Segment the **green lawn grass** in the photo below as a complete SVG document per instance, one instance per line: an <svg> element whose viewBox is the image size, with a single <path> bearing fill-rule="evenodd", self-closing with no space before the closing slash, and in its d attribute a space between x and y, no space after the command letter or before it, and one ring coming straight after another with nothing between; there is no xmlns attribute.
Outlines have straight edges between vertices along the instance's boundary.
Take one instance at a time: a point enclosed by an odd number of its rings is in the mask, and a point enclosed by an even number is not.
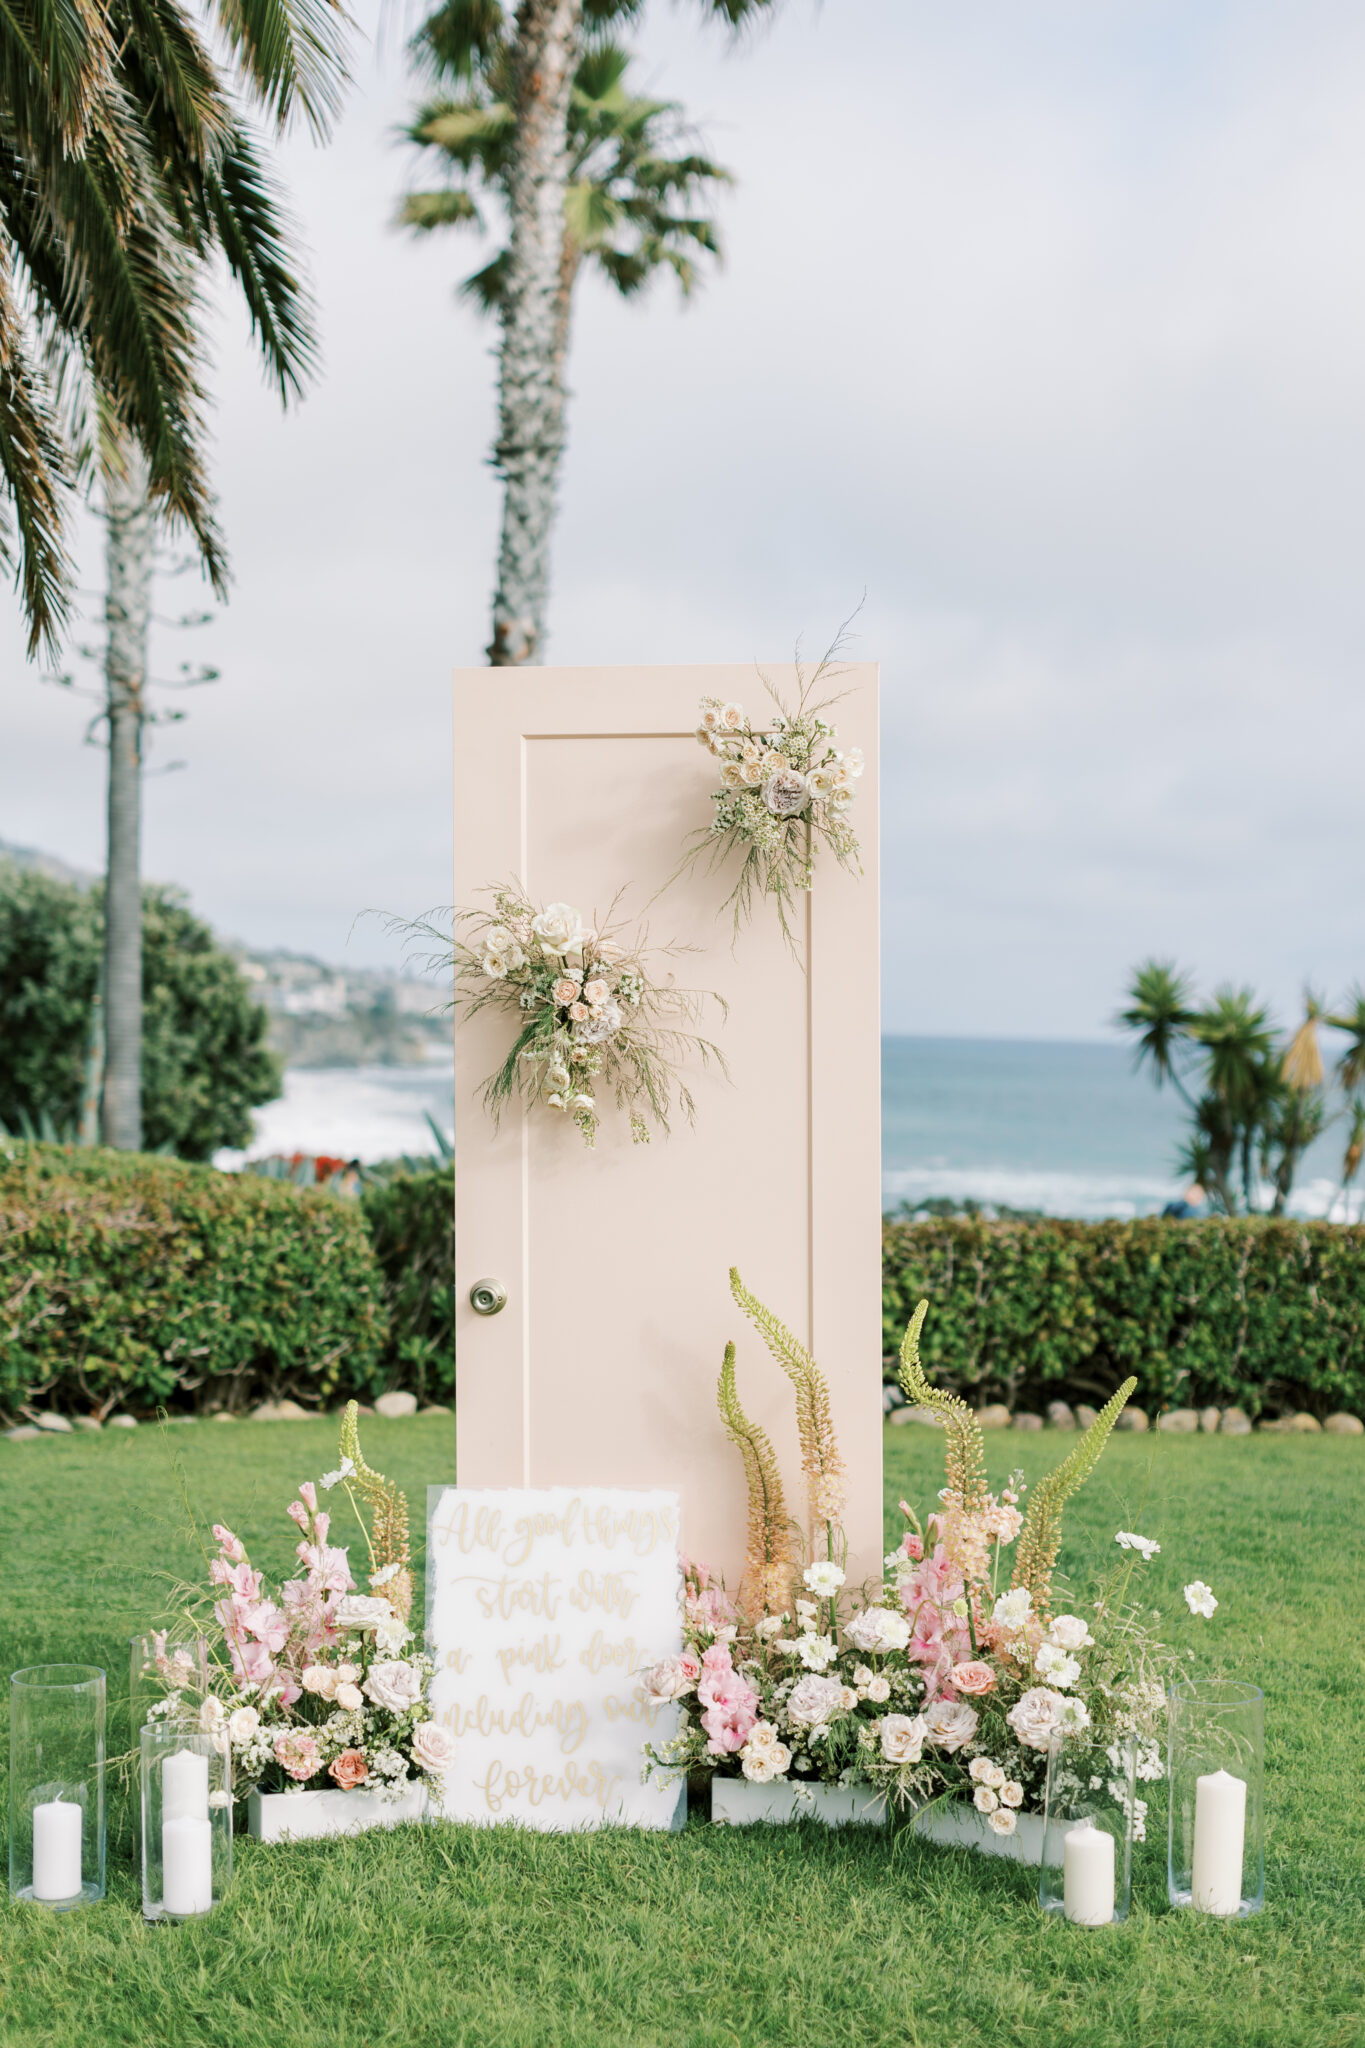
<svg viewBox="0 0 1365 2048"><path fill-rule="evenodd" d="M908 2048L1031 2048L1083 2042L1101 2048L1352 2048L1365 2041L1365 1797L1361 1796L1365 1594L1365 1444L1347 1439L1115 1439L1097 1475L1069 1511L1065 1565L1110 1552L1120 1526L1160 1538L1149 1585L1175 1640L1196 1647L1200 1667L1254 1679L1267 1689L1269 1815L1266 1911L1234 1925L1167 1910L1163 1804L1153 1800L1151 1839L1136 1853L1133 1913L1126 1927L1093 1933L1039 1917L1030 1872L880 1831L715 1830L694 1820L681 1837L634 1834L558 1837L436 1826L325 1844L265 1849L239 1837L235 1885L223 1909L203 1924L143 1926L127 1804L113 1797L108 1900L68 1918L0 1902L0 2044L30 2048L380 2048L729 2048L901 2044ZM40 1660L92 1660L110 1672L112 1744L123 1744L127 1637L157 1615L165 1575L198 1575L167 1453L175 1452L201 1515L228 1520L262 1563L288 1559L287 1489L335 1460L330 1423L186 1425L0 1447L0 1672ZM404 1484L419 1515L427 1482L453 1477L453 1424L431 1418L365 1425L369 1459ZM886 1432L888 1532L898 1532L897 1497L928 1504L942 1479L938 1434L914 1427ZM1056 1437L991 1438L993 1478L1015 1458L1032 1477L1062 1453ZM1222 1603L1212 1624L1187 1616L1179 1587L1196 1575L1211 1581Z"/></svg>

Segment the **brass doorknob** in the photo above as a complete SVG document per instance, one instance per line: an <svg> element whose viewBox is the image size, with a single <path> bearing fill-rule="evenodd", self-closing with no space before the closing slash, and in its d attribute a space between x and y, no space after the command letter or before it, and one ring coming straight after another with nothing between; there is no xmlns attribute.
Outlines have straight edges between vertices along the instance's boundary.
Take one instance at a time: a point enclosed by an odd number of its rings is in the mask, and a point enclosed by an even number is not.
<svg viewBox="0 0 1365 2048"><path fill-rule="evenodd" d="M470 1289L469 1298L472 1307L476 1313L485 1316L495 1315L505 1306L508 1298L506 1288L501 1281L494 1278L483 1278L475 1282Z"/></svg>

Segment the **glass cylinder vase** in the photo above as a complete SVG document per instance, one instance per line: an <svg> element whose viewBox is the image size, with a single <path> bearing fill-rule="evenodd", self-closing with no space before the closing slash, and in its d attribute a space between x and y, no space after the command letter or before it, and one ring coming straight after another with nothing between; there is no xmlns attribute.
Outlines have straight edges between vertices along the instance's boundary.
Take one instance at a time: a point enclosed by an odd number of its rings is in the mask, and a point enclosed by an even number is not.
<svg viewBox="0 0 1365 2048"><path fill-rule="evenodd" d="M206 1733L165 1718L147 1722L140 1735L141 1827L143 1913L147 1921L199 1917L219 1903L230 1882L232 1862L232 1805L229 1744L225 1733Z"/></svg>
<svg viewBox="0 0 1365 2048"><path fill-rule="evenodd" d="M1068 1736L1057 1730L1049 1747L1045 1802L1044 1838L1040 1870L1039 1903L1043 1911L1059 1913L1077 1925L1095 1927L1122 1923L1128 1916L1131 1893L1131 1863L1135 1809L1137 1745L1133 1734L1119 1735L1102 1744L1087 1731Z"/></svg>
<svg viewBox="0 0 1365 2048"><path fill-rule="evenodd" d="M1264 1796L1263 1789L1264 1695L1258 1687L1238 1681L1186 1680L1172 1685L1168 1702L1168 1781L1169 1799L1168 1890L1171 1904L1224 1917L1242 1917L1258 1911L1264 1902Z"/></svg>
<svg viewBox="0 0 1365 2048"><path fill-rule="evenodd" d="M182 1642L168 1642L165 1631L131 1637L129 1690L131 1746L136 1747L141 1731L154 1710L163 1712L167 1701L173 1718L196 1718L210 1687L207 1638L201 1636Z"/></svg>
<svg viewBox="0 0 1365 2048"><path fill-rule="evenodd" d="M105 1801L104 1797L106 1680L104 1670L84 1665L44 1665L13 1672L10 1693L9 1878L11 1895L62 1911L103 1898L105 1888Z"/></svg>

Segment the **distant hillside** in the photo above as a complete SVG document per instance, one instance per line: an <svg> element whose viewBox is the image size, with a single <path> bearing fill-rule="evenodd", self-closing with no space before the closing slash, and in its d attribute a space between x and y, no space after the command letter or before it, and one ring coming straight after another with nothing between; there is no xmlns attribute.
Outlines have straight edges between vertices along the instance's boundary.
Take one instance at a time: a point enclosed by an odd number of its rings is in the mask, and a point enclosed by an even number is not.
<svg viewBox="0 0 1365 2048"><path fill-rule="evenodd" d="M390 970L333 966L314 957L286 949L259 949L241 942L225 940L270 1017L269 1042L291 1067L398 1066L420 1065L449 1053L450 1021L439 1013L444 995L435 985ZM84 888L99 878L48 853L0 840L0 858Z"/></svg>

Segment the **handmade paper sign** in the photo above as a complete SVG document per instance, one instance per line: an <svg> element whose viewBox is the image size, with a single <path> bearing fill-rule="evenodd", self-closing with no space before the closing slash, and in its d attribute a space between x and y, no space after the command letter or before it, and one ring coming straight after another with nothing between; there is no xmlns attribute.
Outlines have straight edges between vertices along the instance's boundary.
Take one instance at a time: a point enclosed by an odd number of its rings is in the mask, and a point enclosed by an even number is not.
<svg viewBox="0 0 1365 2048"><path fill-rule="evenodd" d="M675 1492L608 1488L484 1489L428 1488L427 1634L436 1669L430 1692L433 1713L455 1738L455 1761L445 1778L445 1813L463 1822L511 1822L548 1831L619 1825L666 1828L679 1825L684 1790L675 1784L641 1783L642 1743L674 1734L678 1709L649 1701L641 1676L646 1666L681 1649L679 1601L679 1498Z"/></svg>

